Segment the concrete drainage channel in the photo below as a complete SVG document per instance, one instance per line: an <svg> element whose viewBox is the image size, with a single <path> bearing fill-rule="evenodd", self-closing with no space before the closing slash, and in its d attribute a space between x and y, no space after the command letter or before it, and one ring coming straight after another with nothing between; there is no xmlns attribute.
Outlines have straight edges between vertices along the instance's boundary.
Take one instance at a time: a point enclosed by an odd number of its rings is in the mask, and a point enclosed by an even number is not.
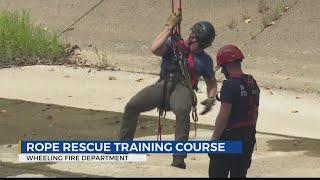
<svg viewBox="0 0 320 180"><path fill-rule="evenodd" d="M181 170L170 167L172 155L149 155L147 163L44 163L24 164L17 161L17 142L22 139L40 139L51 140L72 139L79 140L117 139L124 106L133 95L143 88L157 81L158 76L131 72L159 73L159 58L151 55L149 48L152 40L163 26L165 19L170 11L169 5L158 1L105 1L101 0L81 2L73 0L63 1L22 1L0 0L0 10L30 9L32 23L45 25L44 31L57 30L68 41L79 46L75 59L79 65L83 63L91 68L56 66L37 66L0 69L0 157L0 177L207 177L208 159L207 155L190 154L187 159L187 170ZM261 82L261 102L257 130L264 133L257 133L257 146L253 156L253 161L248 177L320 177L320 146L319 117L320 99L318 90L320 86L318 75L319 35L318 31L319 21L313 21L319 18L319 3L315 1L282 0L269 2L264 0L248 1L220 1L205 0L194 2L185 1L182 33L188 33L187 29L198 19L205 19L215 24L218 35L208 53L215 59L216 50L227 42L232 42L240 46L246 54L245 71L251 73ZM136 135L139 139L156 139L157 121L157 111L150 111L141 116ZM220 107L218 103L208 115L200 116L198 138L205 139L211 136L213 123ZM168 113L168 120L164 121L164 139L173 139L174 125L174 114ZM200 82L200 90L197 94L201 102L206 96L205 82ZM99 63L111 67L107 70L97 70L91 67ZM305 34L314 37L306 41ZM241 15L234 19L234 11ZM217 77L221 79L221 74L217 72ZM154 16L155 6L158 14ZM261 22L265 27L261 31ZM116 71L121 69L129 72Z"/></svg>
<svg viewBox="0 0 320 180"><path fill-rule="evenodd" d="M0 142L2 146L0 156L1 164L0 175L4 177L13 176L38 176L43 175L49 177L90 177L94 176L131 177L207 177L208 159L207 155L189 155L187 161L187 170L173 169L170 165L172 159L171 155L150 155L146 163L130 163L126 164L106 163L79 163L23 164L17 163L17 149L15 144L22 139L44 139L48 140L75 139L93 140L100 139L116 139L121 122L123 107L134 92L156 81L157 77L148 75L125 72L93 71L88 75L87 69L75 69L67 67L47 66L35 66L16 69L1 69L0 74L0 79L3 84L0 93L2 97L14 99L22 99L30 101L0 99ZM264 90L263 99L269 99L261 104L262 111L258 123L258 130L274 133L294 135L296 137L265 134L258 134L258 145L254 155L254 160L248 175L250 177L316 177L320 174L319 169L313 167L320 167L320 148L319 140L303 138L300 136L313 137L318 137L316 117L317 111L319 105L317 97L310 94L301 94L293 92L277 91L272 90L272 96L268 90ZM156 138L157 120L155 111L145 113L152 116L141 116L140 123L137 129L137 137L143 139ZM199 138L205 139L211 136L213 121L219 107L217 106L208 116L200 117ZM174 122L169 119L163 122L165 138L173 140ZM200 86L199 98L202 99L205 94L202 83ZM48 81L53 82L44 87L40 85ZM109 80L109 76L116 77L116 80ZM168 118L175 119L169 112ZM281 98L283 103L278 103ZM193 137L193 131L189 135ZM163 171L157 171L160 167ZM123 169L128 169L124 173Z"/></svg>

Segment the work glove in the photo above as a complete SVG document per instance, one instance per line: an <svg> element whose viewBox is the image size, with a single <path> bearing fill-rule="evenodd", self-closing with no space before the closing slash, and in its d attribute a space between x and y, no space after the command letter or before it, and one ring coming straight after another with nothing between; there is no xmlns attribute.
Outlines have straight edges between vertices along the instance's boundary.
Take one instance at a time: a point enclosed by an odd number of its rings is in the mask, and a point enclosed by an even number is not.
<svg viewBox="0 0 320 180"><path fill-rule="evenodd" d="M215 105L216 100L214 97L210 97L205 100L200 103L205 106L203 110L200 114L201 115L203 115L207 113L211 110L212 106Z"/></svg>
<svg viewBox="0 0 320 180"><path fill-rule="evenodd" d="M167 23L165 25L171 28L172 28L174 27L182 21L182 17L181 12L177 12L179 13L174 13L170 14L170 15L167 20Z"/></svg>

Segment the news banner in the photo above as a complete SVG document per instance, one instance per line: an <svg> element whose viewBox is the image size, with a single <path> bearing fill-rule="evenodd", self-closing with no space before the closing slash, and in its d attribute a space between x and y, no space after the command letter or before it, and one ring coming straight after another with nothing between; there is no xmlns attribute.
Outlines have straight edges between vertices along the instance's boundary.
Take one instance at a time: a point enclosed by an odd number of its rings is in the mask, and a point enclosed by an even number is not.
<svg viewBox="0 0 320 180"><path fill-rule="evenodd" d="M18 150L19 154L19 161L22 162L143 162L147 161L147 154L176 153L186 153L191 154L195 153L214 154L242 154L242 141L188 141L184 142L174 141L130 141L126 142L122 141L20 141Z"/></svg>

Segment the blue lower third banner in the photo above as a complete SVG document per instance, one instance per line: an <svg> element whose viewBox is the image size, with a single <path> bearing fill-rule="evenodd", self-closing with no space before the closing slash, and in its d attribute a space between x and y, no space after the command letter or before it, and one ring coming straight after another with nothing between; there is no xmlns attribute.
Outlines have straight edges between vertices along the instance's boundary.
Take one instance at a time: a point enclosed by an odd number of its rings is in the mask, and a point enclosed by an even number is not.
<svg viewBox="0 0 320 180"><path fill-rule="evenodd" d="M187 141L183 142L175 141L20 141L20 154L70 154L137 154L164 153L195 153L224 154L242 154L242 141Z"/></svg>

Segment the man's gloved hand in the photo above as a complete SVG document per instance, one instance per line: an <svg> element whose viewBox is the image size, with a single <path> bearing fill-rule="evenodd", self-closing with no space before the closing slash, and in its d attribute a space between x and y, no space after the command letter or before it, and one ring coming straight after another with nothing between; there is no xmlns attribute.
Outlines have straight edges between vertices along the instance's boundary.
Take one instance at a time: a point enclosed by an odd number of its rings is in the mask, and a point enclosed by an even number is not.
<svg viewBox="0 0 320 180"><path fill-rule="evenodd" d="M205 106L204 109L200 114L201 115L203 115L207 113L211 110L212 106L215 105L216 100L214 97L210 97L205 100L200 103Z"/></svg>
<svg viewBox="0 0 320 180"><path fill-rule="evenodd" d="M179 13L172 13L167 20L167 23L165 25L171 28L172 28L174 27L182 21L182 17L181 12L177 12Z"/></svg>

